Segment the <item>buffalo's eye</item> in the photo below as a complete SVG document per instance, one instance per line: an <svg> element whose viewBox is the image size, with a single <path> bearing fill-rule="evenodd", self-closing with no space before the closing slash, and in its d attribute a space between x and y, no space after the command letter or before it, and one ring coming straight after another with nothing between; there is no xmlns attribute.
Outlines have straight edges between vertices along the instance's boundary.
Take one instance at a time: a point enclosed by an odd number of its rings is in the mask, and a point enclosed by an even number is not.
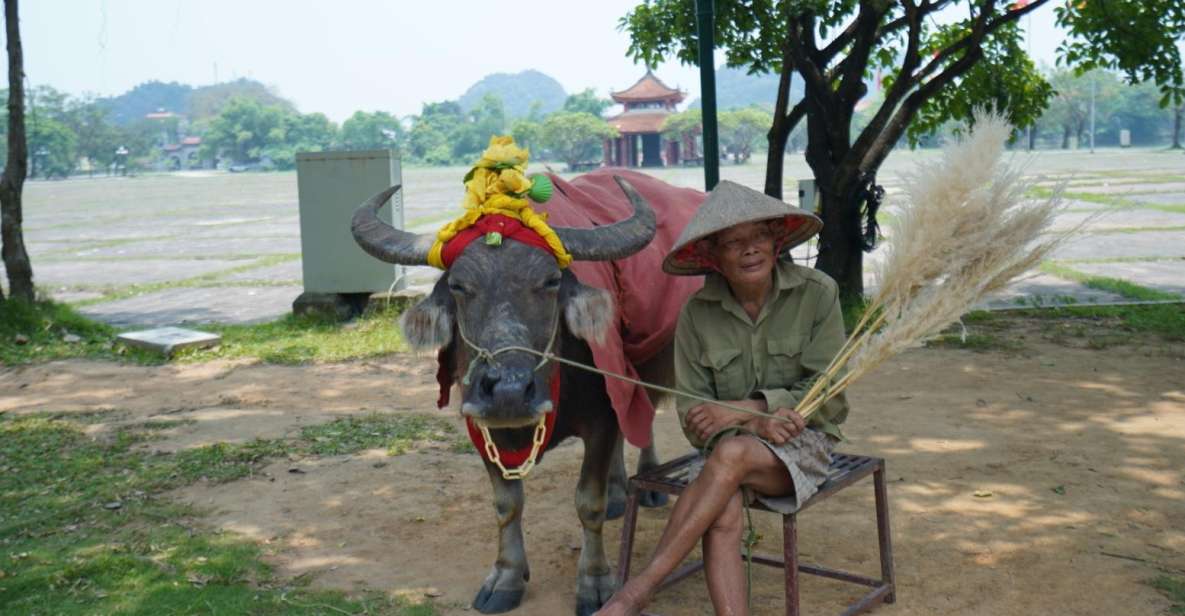
<svg viewBox="0 0 1185 616"><path fill-rule="evenodd" d="M448 284L448 287L451 292L458 295L468 295L469 291L467 287L462 283L450 280Z"/></svg>
<svg viewBox="0 0 1185 616"><path fill-rule="evenodd" d="M544 291L554 291L560 288L562 279L560 276L549 278L540 285L539 290Z"/></svg>

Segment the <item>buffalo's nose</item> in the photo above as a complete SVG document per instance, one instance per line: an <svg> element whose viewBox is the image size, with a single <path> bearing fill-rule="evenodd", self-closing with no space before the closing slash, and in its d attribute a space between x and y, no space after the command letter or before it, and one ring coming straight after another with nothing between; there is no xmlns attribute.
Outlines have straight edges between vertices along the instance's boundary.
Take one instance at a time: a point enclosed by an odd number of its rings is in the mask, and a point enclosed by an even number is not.
<svg viewBox="0 0 1185 616"><path fill-rule="evenodd" d="M514 371L506 371L499 376L496 373L491 383L488 379L483 379L483 388L488 387L483 393L487 394L495 407L505 408L519 408L530 405L535 392L535 384L529 373Z"/></svg>

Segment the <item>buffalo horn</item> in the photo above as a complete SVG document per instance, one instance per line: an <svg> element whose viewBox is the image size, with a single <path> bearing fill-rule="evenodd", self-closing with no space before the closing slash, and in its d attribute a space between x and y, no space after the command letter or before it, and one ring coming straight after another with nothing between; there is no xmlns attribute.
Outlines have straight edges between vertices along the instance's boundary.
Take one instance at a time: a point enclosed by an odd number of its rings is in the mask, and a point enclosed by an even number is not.
<svg viewBox="0 0 1185 616"><path fill-rule="evenodd" d="M375 195L361 205L354 213L351 226L352 233L359 246L368 254L382 261L405 265L426 265L429 251L433 243L433 237L428 235L419 235L396 229L379 219L377 212L402 185L396 185Z"/></svg>
<svg viewBox="0 0 1185 616"><path fill-rule="evenodd" d="M634 213L630 218L606 226L591 228L574 228L556 227L555 231L560 238L566 250L573 256L574 260L601 261L619 259L632 255L646 246L654 237L656 230L655 214L649 203L624 179L618 176L613 177L634 207Z"/></svg>

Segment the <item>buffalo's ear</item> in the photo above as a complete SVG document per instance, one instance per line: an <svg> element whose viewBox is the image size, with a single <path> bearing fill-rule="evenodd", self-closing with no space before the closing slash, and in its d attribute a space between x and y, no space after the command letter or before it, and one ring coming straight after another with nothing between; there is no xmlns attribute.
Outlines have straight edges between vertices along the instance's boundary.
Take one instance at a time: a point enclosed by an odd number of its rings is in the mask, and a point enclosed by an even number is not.
<svg viewBox="0 0 1185 616"><path fill-rule="evenodd" d="M581 284L570 271L564 270L560 298L566 325L573 335L588 342L602 344L608 330L614 323L616 316L615 304L611 295L607 291Z"/></svg>
<svg viewBox="0 0 1185 616"><path fill-rule="evenodd" d="M451 342L455 313L455 303L447 285L448 276L447 271L437 282L430 294L401 316L400 325L408 342L414 349L422 350L443 348Z"/></svg>

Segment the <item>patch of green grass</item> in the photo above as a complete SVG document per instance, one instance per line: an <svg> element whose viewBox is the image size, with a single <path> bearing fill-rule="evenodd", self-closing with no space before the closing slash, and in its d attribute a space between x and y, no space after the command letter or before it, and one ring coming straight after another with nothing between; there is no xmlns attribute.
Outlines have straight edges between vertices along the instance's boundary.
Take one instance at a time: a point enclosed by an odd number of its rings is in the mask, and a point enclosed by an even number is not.
<svg viewBox="0 0 1185 616"><path fill-rule="evenodd" d="M1163 593L1172 603L1169 613L1180 615L1185 615L1185 580L1174 578L1167 576L1160 576L1148 582L1150 585Z"/></svg>
<svg viewBox="0 0 1185 616"><path fill-rule="evenodd" d="M1023 344L1018 341L999 335L983 333L968 333L964 335L960 333L946 333L926 341L926 346L932 348L956 348L979 352L998 351L1017 351L1023 348Z"/></svg>
<svg viewBox="0 0 1185 616"><path fill-rule="evenodd" d="M276 449L275 442L262 441L245 445L202 448L191 453L152 455L131 448L143 435L124 431L104 441L87 438L79 424L45 417L0 418L0 602L6 614L290 614L381 614L397 616L433 616L436 612L431 603L414 606L373 593L351 598L340 593L312 591L290 581L274 579L258 545L232 534L209 531L190 521L198 512L160 497L163 491L179 487L203 477L217 482L243 475Z"/></svg>
<svg viewBox="0 0 1185 616"><path fill-rule="evenodd" d="M1111 328L1121 328L1127 331L1156 335L1172 341L1185 341L1185 303L1171 304L1119 306L1088 306L1084 305L1020 311L1021 315L1034 318L1063 319L1082 319L1104 323Z"/></svg>
<svg viewBox="0 0 1185 616"><path fill-rule="evenodd" d="M223 335L223 343L214 349L182 351L175 356L178 361L188 362L224 358L255 358L268 363L295 364L324 361L342 361L381 356L405 351L407 347L395 322L400 312L400 305L394 303L391 308L379 308L351 322L343 323L313 316L301 317L290 315L269 323L245 325L204 325L200 328ZM152 365L167 362L167 358L151 352L115 344L115 338L120 330L85 317L68 305L45 301L30 304L11 300L0 302L0 365L22 365L71 358L99 359ZM66 342L67 335L79 336L78 342Z"/></svg>
<svg viewBox="0 0 1185 616"><path fill-rule="evenodd" d="M217 358L258 358L266 362L289 365L316 362L341 361L381 356L406 351L407 347L396 323L399 312L397 308L380 308L346 324L321 317L288 315L270 323L246 325L207 325L202 328L222 335L222 343L214 349L182 351L176 356L178 361L206 361Z"/></svg>
<svg viewBox="0 0 1185 616"><path fill-rule="evenodd" d="M1062 193L1063 199L1082 202L1095 203L1112 207L1149 209L1175 213L1185 213L1185 204L1164 204L1141 201L1117 195L1085 192L1077 192L1067 191ZM1025 194L1034 198L1046 198L1052 196L1054 192L1052 188L1036 186L1029 189Z"/></svg>
<svg viewBox="0 0 1185 616"><path fill-rule="evenodd" d="M117 329L85 317L67 305L45 301L30 303L10 299L0 302L0 365L18 365L74 358L129 360L144 363L162 363L162 359L146 352L114 345ZM67 336L78 336L77 342L67 342Z"/></svg>
<svg viewBox="0 0 1185 616"><path fill-rule="evenodd" d="M1089 288L1114 293L1129 299L1141 301L1176 300L1183 299L1180 295L1161 291L1142 286L1122 279L1092 275L1072 269L1056 262L1046 261L1040 267L1041 271L1061 278L1078 282Z"/></svg>
<svg viewBox="0 0 1185 616"><path fill-rule="evenodd" d="M337 455L351 453L365 449L386 448L388 455L401 455L411 450L417 442L428 440L451 442L455 437L457 431L453 425L442 418L423 415L412 415L372 414L363 416L342 418L329 423L304 428L301 432L301 438L309 442L305 451L318 455Z"/></svg>

